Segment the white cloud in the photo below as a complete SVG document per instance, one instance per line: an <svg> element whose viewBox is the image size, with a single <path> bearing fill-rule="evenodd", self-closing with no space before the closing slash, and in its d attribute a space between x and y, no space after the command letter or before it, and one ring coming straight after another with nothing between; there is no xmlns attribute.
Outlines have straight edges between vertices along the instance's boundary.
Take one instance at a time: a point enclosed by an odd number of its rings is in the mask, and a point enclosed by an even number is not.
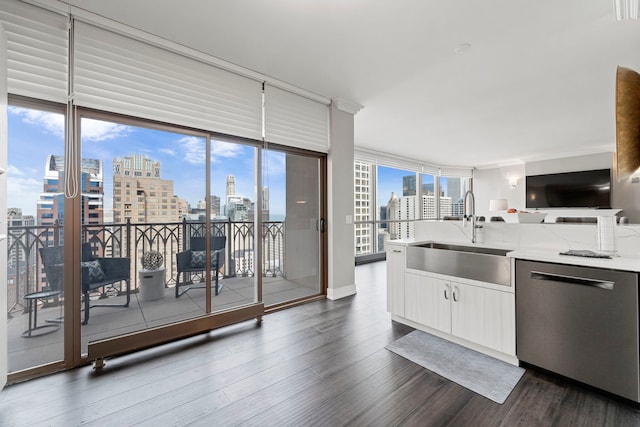
<svg viewBox="0 0 640 427"><path fill-rule="evenodd" d="M23 171L16 167L12 165L8 165L8 169L7 171L9 176L12 176L15 180L15 177L20 176L24 176L25 174Z"/></svg>
<svg viewBox="0 0 640 427"><path fill-rule="evenodd" d="M94 141L102 141L109 140L124 136L131 132L131 128L128 126L115 123L85 118L83 117L81 127L83 140Z"/></svg>
<svg viewBox="0 0 640 427"><path fill-rule="evenodd" d="M204 140L201 138L191 136L187 136L180 139L179 142L184 150L184 159L187 163L194 164L205 164L206 154Z"/></svg>
<svg viewBox="0 0 640 427"><path fill-rule="evenodd" d="M8 165L7 198L8 207L21 207L24 215L36 215L36 201L39 200L40 194L43 190L43 185L42 180L33 178L33 176L38 176L35 171L24 171L12 165Z"/></svg>
<svg viewBox="0 0 640 427"><path fill-rule="evenodd" d="M64 130L65 126L64 119L64 115L57 113L48 112L36 110L17 107L8 107L9 113L21 117L23 122L41 127L46 132L61 138L64 138Z"/></svg>
<svg viewBox="0 0 640 427"><path fill-rule="evenodd" d="M168 148L159 148L157 151L164 154L171 156L175 156L176 155L176 151Z"/></svg>
<svg viewBox="0 0 640 427"><path fill-rule="evenodd" d="M212 140L211 142L212 148L211 146L212 163L216 163L220 158L232 158L237 157L241 154L243 149L241 145L222 141Z"/></svg>
<svg viewBox="0 0 640 427"><path fill-rule="evenodd" d="M265 150L263 153L263 164L262 168L264 176L275 176L284 175L286 172L286 159L285 154L281 152L277 152L269 150Z"/></svg>
<svg viewBox="0 0 640 427"><path fill-rule="evenodd" d="M8 108L9 113L21 117L23 122L32 125L37 126L45 132L64 139L65 119L63 114L43 111L12 106ZM82 118L82 136L83 140L92 141L101 141L113 139L122 136L126 135L132 130L129 126L92 119Z"/></svg>

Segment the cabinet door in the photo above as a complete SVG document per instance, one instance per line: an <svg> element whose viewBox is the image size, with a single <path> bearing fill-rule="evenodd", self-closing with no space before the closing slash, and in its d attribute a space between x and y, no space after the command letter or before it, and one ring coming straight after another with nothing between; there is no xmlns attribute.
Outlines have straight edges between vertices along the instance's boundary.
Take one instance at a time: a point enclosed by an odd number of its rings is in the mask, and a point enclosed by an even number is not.
<svg viewBox="0 0 640 427"><path fill-rule="evenodd" d="M447 333L451 333L451 308L450 304L451 292L448 281L411 273L405 273L405 317L408 319L424 325Z"/></svg>
<svg viewBox="0 0 640 427"><path fill-rule="evenodd" d="M513 293L505 292L452 282L452 334L465 339L508 354L515 355L515 298Z"/></svg>
<svg viewBox="0 0 640 427"><path fill-rule="evenodd" d="M400 246L389 245L386 256L387 276L387 311L393 314L404 317L405 315L405 286L404 282L405 260L405 248Z"/></svg>

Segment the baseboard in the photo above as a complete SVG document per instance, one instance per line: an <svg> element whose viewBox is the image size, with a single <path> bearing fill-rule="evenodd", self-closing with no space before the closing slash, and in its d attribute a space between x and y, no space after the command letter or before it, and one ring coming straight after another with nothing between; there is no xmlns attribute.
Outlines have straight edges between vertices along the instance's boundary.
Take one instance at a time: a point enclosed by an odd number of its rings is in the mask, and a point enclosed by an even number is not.
<svg viewBox="0 0 640 427"><path fill-rule="evenodd" d="M357 294L355 283L351 285L345 286L337 288L327 288L327 298L331 300L335 300Z"/></svg>

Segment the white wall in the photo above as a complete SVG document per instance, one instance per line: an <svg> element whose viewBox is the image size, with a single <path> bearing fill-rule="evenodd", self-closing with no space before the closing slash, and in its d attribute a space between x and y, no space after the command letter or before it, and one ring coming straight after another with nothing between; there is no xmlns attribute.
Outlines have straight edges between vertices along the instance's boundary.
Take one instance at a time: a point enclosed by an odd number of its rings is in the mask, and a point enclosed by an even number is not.
<svg viewBox="0 0 640 427"><path fill-rule="evenodd" d="M509 207L521 210L525 210L525 176L532 175L571 172L584 170L613 168L613 152L594 154L531 162L520 165L490 169L478 170L474 171L474 191L476 198L476 213L487 217L491 216L488 208L490 199L499 198L507 199ZM629 217L631 223L640 223L640 182L633 184L631 178L621 182L617 181L614 176L612 183L612 207L623 210L621 215ZM518 177L517 188L511 189L508 177ZM585 213L581 210L580 217Z"/></svg>
<svg viewBox="0 0 640 427"><path fill-rule="evenodd" d="M512 166L474 171L473 185L476 204L476 214L485 216L488 221L490 216L497 215L497 212L489 212L489 201L492 199L507 199L509 208L524 209L525 203L524 180L524 165L514 165ZM510 184L510 178L516 183L516 189L512 188Z"/></svg>
<svg viewBox="0 0 640 427"><path fill-rule="evenodd" d="M330 134L330 146L327 169L328 199L328 216L327 220L328 242L328 283L327 298L332 299L337 299L356 293L355 272L354 225L346 221L347 216L353 218L354 200L354 118L353 114L341 111L333 103L331 107Z"/></svg>
<svg viewBox="0 0 640 427"><path fill-rule="evenodd" d="M613 153L610 152L606 153L602 153L579 156L561 158L525 163L525 169L526 175L534 175L571 172L587 170L613 168Z"/></svg>

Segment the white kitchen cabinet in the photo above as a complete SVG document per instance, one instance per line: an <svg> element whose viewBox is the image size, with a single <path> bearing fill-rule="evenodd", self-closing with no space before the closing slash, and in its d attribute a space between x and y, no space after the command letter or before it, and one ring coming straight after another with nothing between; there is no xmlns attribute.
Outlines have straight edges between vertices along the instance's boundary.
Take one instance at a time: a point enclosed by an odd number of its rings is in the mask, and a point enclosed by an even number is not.
<svg viewBox="0 0 640 427"><path fill-rule="evenodd" d="M387 242L386 258L387 268L387 311L395 315L405 317L405 263L405 246L401 245L397 245Z"/></svg>
<svg viewBox="0 0 640 427"><path fill-rule="evenodd" d="M485 347L510 355L515 355L515 298L513 292L498 290L495 285L482 286L482 282L462 283L463 279L438 275L434 277L428 273L412 270L405 273L404 281L405 301L404 308L406 313L403 317L417 326L423 325L427 328Z"/></svg>
<svg viewBox="0 0 640 427"><path fill-rule="evenodd" d="M515 297L513 293L500 291L483 287L451 282L452 291L451 304L451 334L464 339L507 354L515 354Z"/></svg>
<svg viewBox="0 0 640 427"><path fill-rule="evenodd" d="M451 287L448 281L420 274L405 272L405 318L438 330L447 333L451 333Z"/></svg>

